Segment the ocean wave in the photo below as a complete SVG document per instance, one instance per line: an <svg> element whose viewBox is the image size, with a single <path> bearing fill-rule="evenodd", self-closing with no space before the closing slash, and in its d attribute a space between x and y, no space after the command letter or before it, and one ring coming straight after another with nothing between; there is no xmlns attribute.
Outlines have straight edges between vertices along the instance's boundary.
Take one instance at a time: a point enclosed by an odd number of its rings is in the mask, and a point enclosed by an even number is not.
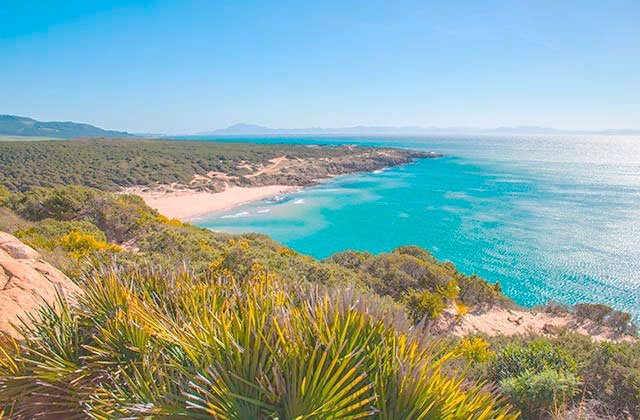
<svg viewBox="0 0 640 420"><path fill-rule="evenodd" d="M286 196L284 195L277 195L270 198L263 200L267 203L273 204L277 203L286 199Z"/></svg>
<svg viewBox="0 0 640 420"><path fill-rule="evenodd" d="M244 211L238 213L229 215L221 216L222 219L231 218L238 218L247 216L251 213Z"/></svg>

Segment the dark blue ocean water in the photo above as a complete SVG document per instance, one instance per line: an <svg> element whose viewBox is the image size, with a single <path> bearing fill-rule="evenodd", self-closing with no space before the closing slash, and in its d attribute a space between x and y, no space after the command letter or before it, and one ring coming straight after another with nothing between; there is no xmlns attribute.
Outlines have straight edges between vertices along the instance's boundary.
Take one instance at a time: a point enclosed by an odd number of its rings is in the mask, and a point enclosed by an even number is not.
<svg viewBox="0 0 640 420"><path fill-rule="evenodd" d="M416 244L428 249L439 259L452 261L464 273L476 273L493 282L498 281L507 295L522 305L541 304L551 299L563 302L599 301L640 315L640 138L634 137L453 137L285 138L231 139L245 141L303 143L359 143L429 150L444 153L444 158L422 160L416 163L375 173L344 176L315 187L283 197L275 203L260 202L205 216L196 221L197 225L228 232L262 232L303 253L321 258L346 249L366 250L375 253L388 251L399 245Z"/></svg>

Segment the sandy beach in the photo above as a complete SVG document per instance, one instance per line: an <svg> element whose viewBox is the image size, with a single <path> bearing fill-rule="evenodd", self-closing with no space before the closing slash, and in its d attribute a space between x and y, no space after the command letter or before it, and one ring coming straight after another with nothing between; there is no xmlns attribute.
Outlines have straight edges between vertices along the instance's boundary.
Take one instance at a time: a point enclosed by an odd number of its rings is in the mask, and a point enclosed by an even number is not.
<svg viewBox="0 0 640 420"><path fill-rule="evenodd" d="M271 197L280 194L291 192L301 187L278 185L255 187L230 187L220 193L200 192L188 189L178 189L173 191L151 190L139 187L126 188L123 192L140 196L148 205L167 217L174 218L184 221L188 221L205 214L228 209L243 204Z"/></svg>

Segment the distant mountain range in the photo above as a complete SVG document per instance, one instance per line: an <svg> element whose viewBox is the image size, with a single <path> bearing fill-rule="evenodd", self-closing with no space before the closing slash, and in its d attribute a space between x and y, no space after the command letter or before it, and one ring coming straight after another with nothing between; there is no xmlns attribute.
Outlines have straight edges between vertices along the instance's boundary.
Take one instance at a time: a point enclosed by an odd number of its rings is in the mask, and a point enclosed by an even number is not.
<svg viewBox="0 0 640 420"><path fill-rule="evenodd" d="M120 131L106 130L87 124L71 122L43 122L35 120L31 118L9 115L0 115L0 135L41 137L64 138L95 137L110 138L121 138L136 137L128 132Z"/></svg>
<svg viewBox="0 0 640 420"><path fill-rule="evenodd" d="M534 135L571 134L629 135L640 135L640 130L632 129L586 130L564 130L544 127L532 126L501 127L495 128L453 127L432 127L402 126L398 127L388 126L358 126L334 128L306 128L286 129L265 127L259 125L239 123L232 125L227 128L193 134L193 136L219 136L260 135L415 135L438 134L493 134L497 135L506 134Z"/></svg>
<svg viewBox="0 0 640 420"><path fill-rule="evenodd" d="M131 133L123 131L106 130L87 124L72 122L43 122L30 118L11 115L0 115L0 135L33 137L70 138L94 137L109 138L155 138L221 136L294 136L315 135L319 136L338 135L352 136L361 135L470 135L478 134L483 135L577 135L583 134L600 135L640 135L640 129L577 130L565 130L535 126L523 126L490 128L458 127L381 126L358 126L331 128L273 128L252 124L241 123L232 125L226 128L190 134L174 135L168 135L157 133Z"/></svg>

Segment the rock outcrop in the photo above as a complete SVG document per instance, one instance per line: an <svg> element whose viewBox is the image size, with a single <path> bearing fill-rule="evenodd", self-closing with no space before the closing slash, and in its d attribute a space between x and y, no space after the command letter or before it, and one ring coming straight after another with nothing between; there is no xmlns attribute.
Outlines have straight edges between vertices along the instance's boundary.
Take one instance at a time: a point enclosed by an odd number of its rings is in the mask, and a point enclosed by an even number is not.
<svg viewBox="0 0 640 420"><path fill-rule="evenodd" d="M20 323L20 319L25 319L28 313L34 313L44 302L54 303L58 290L65 299L73 303L82 290L60 271L41 259L40 254L36 251L8 233L0 232L0 331L16 337L20 336L11 325Z"/></svg>

